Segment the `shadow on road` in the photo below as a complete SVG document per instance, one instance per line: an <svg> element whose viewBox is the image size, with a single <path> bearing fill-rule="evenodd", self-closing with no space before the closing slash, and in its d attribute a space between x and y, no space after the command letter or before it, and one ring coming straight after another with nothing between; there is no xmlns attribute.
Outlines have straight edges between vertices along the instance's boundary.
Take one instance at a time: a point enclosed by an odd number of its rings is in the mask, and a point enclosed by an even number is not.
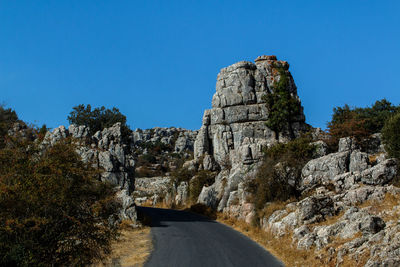
<svg viewBox="0 0 400 267"><path fill-rule="evenodd" d="M167 209L144 207L137 206L138 218L143 223L152 227L168 227L167 222L206 222L215 223L215 221L208 218L191 212Z"/></svg>

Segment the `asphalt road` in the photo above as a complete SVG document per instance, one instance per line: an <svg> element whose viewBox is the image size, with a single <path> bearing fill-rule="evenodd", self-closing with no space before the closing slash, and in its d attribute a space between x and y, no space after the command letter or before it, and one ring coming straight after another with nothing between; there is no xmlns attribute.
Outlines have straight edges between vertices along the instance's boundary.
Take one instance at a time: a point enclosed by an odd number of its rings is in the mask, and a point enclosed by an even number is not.
<svg viewBox="0 0 400 267"><path fill-rule="evenodd" d="M210 266L221 267L229 267L244 266L248 267L265 266L274 267L283 265L267 251L256 243L242 234L225 225L221 224L202 216L188 212L165 209L138 207L138 211L146 214L151 217L152 234L154 243L154 250L144 267L206 267Z"/></svg>

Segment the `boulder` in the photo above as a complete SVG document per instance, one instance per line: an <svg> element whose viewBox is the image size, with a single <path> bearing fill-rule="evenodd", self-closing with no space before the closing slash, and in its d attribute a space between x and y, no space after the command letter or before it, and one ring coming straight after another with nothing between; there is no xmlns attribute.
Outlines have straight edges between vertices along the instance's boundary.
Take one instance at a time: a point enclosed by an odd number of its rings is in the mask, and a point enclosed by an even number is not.
<svg viewBox="0 0 400 267"><path fill-rule="evenodd" d="M323 195L314 196L308 197L304 199L297 204L298 208L296 211L298 219L300 223L305 224L322 221L324 219L328 216L331 216L335 214L334 204L332 198L328 196Z"/></svg>
<svg viewBox="0 0 400 267"><path fill-rule="evenodd" d="M349 171L352 172L361 172L369 168L369 158L367 153L359 151L360 150L356 150L351 153L350 158Z"/></svg>
<svg viewBox="0 0 400 267"><path fill-rule="evenodd" d="M359 149L359 145L357 143L356 139L352 137L344 137L339 140L339 145L338 152L351 151L358 149Z"/></svg>
<svg viewBox="0 0 400 267"><path fill-rule="evenodd" d="M369 169L364 170L361 174L361 180L364 184L375 185L382 185L387 183L390 181L396 176L397 172L397 163L395 159L388 159L377 165Z"/></svg>
<svg viewBox="0 0 400 267"><path fill-rule="evenodd" d="M189 187L188 182L181 182L179 186L177 187L175 199L175 204L178 206L182 206L186 205L189 195Z"/></svg>
<svg viewBox="0 0 400 267"><path fill-rule="evenodd" d="M302 178L300 185L300 190L309 190L321 185L329 183L338 175L343 174L349 171L349 167L350 153L348 150L343 152L333 153L310 161L306 164L302 170L301 178Z"/></svg>
<svg viewBox="0 0 400 267"><path fill-rule="evenodd" d="M328 154L328 147L326 143L324 141L320 140L312 143L311 144L315 146L314 158L317 158L322 157Z"/></svg>

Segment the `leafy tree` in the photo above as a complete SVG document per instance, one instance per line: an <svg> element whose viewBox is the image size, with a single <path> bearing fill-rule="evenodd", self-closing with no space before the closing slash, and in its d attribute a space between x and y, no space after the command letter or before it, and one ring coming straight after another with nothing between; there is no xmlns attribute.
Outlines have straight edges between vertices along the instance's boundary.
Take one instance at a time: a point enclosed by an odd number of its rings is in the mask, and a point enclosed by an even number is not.
<svg viewBox="0 0 400 267"><path fill-rule="evenodd" d="M36 130L37 131L37 135L40 141L41 139L41 142L44 138L47 132L50 128L47 127L46 124L43 124L41 127Z"/></svg>
<svg viewBox="0 0 400 267"><path fill-rule="evenodd" d="M365 123L364 127L369 133L373 133L380 132L384 125L386 120L393 116L396 112L400 111L400 107L394 105L385 99L381 99L383 100L376 101L372 107L362 108L356 108L355 110L361 119L365 119Z"/></svg>
<svg viewBox="0 0 400 267"><path fill-rule="evenodd" d="M372 107L360 108L358 107L352 108L347 104L342 107L337 107L333 109L332 120L328 124L329 133L333 143L337 143L339 139L343 137L352 136L361 141L373 133L380 132L382 129L386 120L393 116L400 108L392 105L389 101L383 99L375 102Z"/></svg>
<svg viewBox="0 0 400 267"><path fill-rule="evenodd" d="M110 251L110 242L117 236L117 231L110 218L116 214L119 205L115 198L113 187L97 180L98 172L88 164L83 163L75 151L76 147L67 140L62 141L45 151L40 153L33 142L18 138L10 139L11 144L0 150L0 266L85 266L92 263L94 259L100 259Z"/></svg>
<svg viewBox="0 0 400 267"><path fill-rule="evenodd" d="M332 144L338 142L340 138L350 136L354 137L360 141L370 135L370 132L366 129L365 125L366 123L366 119L361 118L358 113L347 105L342 108L340 107L334 108L334 115L332 116L332 120L328 125L329 132L331 139L327 142Z"/></svg>
<svg viewBox="0 0 400 267"><path fill-rule="evenodd" d="M126 116L121 113L118 108L107 109L103 106L92 110L92 108L90 104L87 105L81 104L72 108L73 110L68 117L69 124L84 125L90 127L90 134L92 135L96 133L96 132L105 128L113 126L115 123L120 122L121 124L123 137L129 135L130 130L126 123Z"/></svg>
<svg viewBox="0 0 400 267"><path fill-rule="evenodd" d="M13 126L13 124L20 121L15 111L10 108L5 108L4 105L0 105L0 146L1 148L4 144L4 139L7 134L9 129Z"/></svg>
<svg viewBox="0 0 400 267"><path fill-rule="evenodd" d="M266 103L269 113L267 122L267 126L275 132L278 139L279 137L279 133L288 128L292 139L294 135L291 124L296 116L300 115L302 111L302 107L299 100L293 96L291 94L288 89L290 84L288 75L285 69L281 67L276 67L276 68L280 75L279 81L274 84L272 93L265 95L264 99Z"/></svg>
<svg viewBox="0 0 400 267"><path fill-rule="evenodd" d="M385 148L391 157L396 157L394 158L400 159L400 112L395 115L387 120L382 130L383 141L385 145Z"/></svg>

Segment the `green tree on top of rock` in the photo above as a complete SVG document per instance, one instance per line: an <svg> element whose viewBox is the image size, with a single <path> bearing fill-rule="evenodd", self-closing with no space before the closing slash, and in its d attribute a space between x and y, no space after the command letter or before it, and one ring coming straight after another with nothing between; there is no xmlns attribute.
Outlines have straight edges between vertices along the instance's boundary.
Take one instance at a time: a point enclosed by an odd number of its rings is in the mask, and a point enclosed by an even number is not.
<svg viewBox="0 0 400 267"><path fill-rule="evenodd" d="M346 104L342 107L336 107L333 109L332 120L328 124L329 133L333 143L337 143L339 139L343 137L352 136L361 141L363 140L373 133L381 132L386 121L400 111L400 107L394 105L385 99L376 101L372 107L367 107L363 108L357 107L353 108Z"/></svg>
<svg viewBox="0 0 400 267"><path fill-rule="evenodd" d="M382 130L383 139L384 145L385 143L385 148L390 156L395 158L400 159L400 113L397 113L397 114L388 119L385 124Z"/></svg>
<svg viewBox="0 0 400 267"><path fill-rule="evenodd" d="M280 132L286 129L288 129L292 139L294 135L291 124L296 116L300 115L302 111L302 107L300 101L296 98L288 91L289 85L289 79L288 75L283 67L276 67L275 69L279 72L280 76L279 81L275 82L273 86L273 92L264 96L269 113L267 122L267 126L275 132L278 139L278 137Z"/></svg>
<svg viewBox="0 0 400 267"><path fill-rule="evenodd" d="M118 108L113 107L112 109L105 108L104 106L92 109L91 105L89 104L85 106L84 104L80 104L80 105L73 107L73 111L71 111L68 117L69 124L84 125L90 127L90 134L92 135L96 133L96 132L105 128L113 126L115 123L119 122L121 123L122 131L123 136L127 136L130 132L129 128L126 123L126 116L121 113Z"/></svg>

